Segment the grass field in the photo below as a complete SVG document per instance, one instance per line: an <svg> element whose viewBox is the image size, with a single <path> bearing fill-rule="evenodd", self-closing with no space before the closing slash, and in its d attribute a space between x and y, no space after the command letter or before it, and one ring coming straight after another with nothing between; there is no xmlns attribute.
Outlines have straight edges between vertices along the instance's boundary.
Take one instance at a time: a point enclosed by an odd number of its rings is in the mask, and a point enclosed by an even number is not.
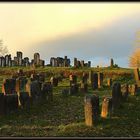
<svg viewBox="0 0 140 140"><path fill-rule="evenodd" d="M10 114L6 116L0 116L0 136L20 136L33 137L31 136L40 137L68 137L72 136L79 137L136 137L140 136L140 126L139 128L140 120L140 112L139 114L140 106L140 95L135 96L129 95L128 100L122 104L120 108L113 114L112 118L103 119L100 117L98 122L96 126L90 127L86 126L84 121L84 98L85 94L79 92L76 96L63 97L61 93L62 89L69 85L69 81L66 77L63 81L58 84L58 87L54 87L53 91L54 95L53 102L49 101L44 101L37 105L31 106L30 110L20 109L16 112ZM105 69L91 68L92 70L97 71L101 71L105 73L112 73L113 78L114 81L118 81L122 83L134 83L133 74L131 69ZM63 68L39 68L35 70L38 72L55 73L59 73L62 71L82 73L83 71L87 71L91 69L85 69ZM89 95L94 93L100 96L100 111L101 109L102 97L106 95L111 95L111 88L106 87L98 90L93 90L89 86ZM2 82L3 78L12 76L9 73L15 72L18 68L5 68L0 70L0 89ZM31 70L28 68L24 68L24 71ZM125 76L126 73L131 76ZM80 76L77 81L80 82ZM46 79L47 80L49 79L49 75ZM118 76L113 76L116 74ZM106 82L104 79L104 83Z"/></svg>

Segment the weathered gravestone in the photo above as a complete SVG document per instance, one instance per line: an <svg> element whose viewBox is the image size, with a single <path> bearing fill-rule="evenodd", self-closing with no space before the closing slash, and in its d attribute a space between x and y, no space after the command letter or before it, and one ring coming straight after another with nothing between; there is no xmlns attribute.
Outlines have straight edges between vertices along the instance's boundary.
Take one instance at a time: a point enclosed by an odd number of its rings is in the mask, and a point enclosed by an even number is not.
<svg viewBox="0 0 140 140"><path fill-rule="evenodd" d="M4 99L4 94L2 93L0 93L0 115L4 115L5 110Z"/></svg>
<svg viewBox="0 0 140 140"><path fill-rule="evenodd" d="M30 108L30 100L29 93L27 92L19 92L19 99L22 107L28 109Z"/></svg>
<svg viewBox="0 0 140 140"><path fill-rule="evenodd" d="M88 77L87 73L83 72L82 79L82 83L88 84L87 83Z"/></svg>
<svg viewBox="0 0 140 140"><path fill-rule="evenodd" d="M25 77L20 77L16 79L16 91L19 92L25 91L26 89L27 78Z"/></svg>
<svg viewBox="0 0 140 140"><path fill-rule="evenodd" d="M31 96L33 103L39 103L41 98L41 91L39 82L36 80L34 81L32 81L30 85L30 90Z"/></svg>
<svg viewBox="0 0 140 140"><path fill-rule="evenodd" d="M113 67L114 65L113 57L112 59L111 57L110 63L110 67Z"/></svg>
<svg viewBox="0 0 140 140"><path fill-rule="evenodd" d="M20 96L20 92L25 92L26 90L26 85L27 81L26 77L20 77L16 79L16 92L18 96L19 107L20 105L21 107L21 103L19 98Z"/></svg>
<svg viewBox="0 0 140 140"><path fill-rule="evenodd" d="M112 104L113 110L119 107L122 99L121 86L121 84L116 82L116 83L113 84L112 91Z"/></svg>
<svg viewBox="0 0 140 140"><path fill-rule="evenodd" d="M122 99L125 100L128 98L129 89L128 88L128 84L125 84L121 85L121 87Z"/></svg>
<svg viewBox="0 0 140 140"><path fill-rule="evenodd" d="M53 99L53 88L51 82L45 82L44 84L43 82L42 89L42 97L43 99L47 99L48 101L52 101Z"/></svg>
<svg viewBox="0 0 140 140"><path fill-rule="evenodd" d="M128 92L132 95L136 95L138 87L137 88L137 84L131 84L133 85L129 85L128 88Z"/></svg>
<svg viewBox="0 0 140 140"><path fill-rule="evenodd" d="M85 124L88 126L92 126L96 125L97 122L99 117L99 97L97 95L93 95L91 96L85 96L84 103L85 101L85 108L84 106L85 110Z"/></svg>
<svg viewBox="0 0 140 140"><path fill-rule="evenodd" d="M39 75L37 74L31 74L30 79L31 77L32 81L36 81L35 80L39 81Z"/></svg>
<svg viewBox="0 0 140 140"><path fill-rule="evenodd" d="M102 102L102 106L101 117L104 118L111 117L112 109L112 97L104 97Z"/></svg>
<svg viewBox="0 0 140 140"><path fill-rule="evenodd" d="M98 88L101 88L103 85L103 73L98 72Z"/></svg>
<svg viewBox="0 0 140 140"><path fill-rule="evenodd" d="M62 94L65 98L66 97L69 95L69 89L67 88L62 90Z"/></svg>
<svg viewBox="0 0 140 140"><path fill-rule="evenodd" d="M32 80L30 79L28 79L25 87L27 89L24 91L28 92L30 98L31 96L31 84Z"/></svg>
<svg viewBox="0 0 140 140"><path fill-rule="evenodd" d="M72 84L77 84L77 77L74 73L72 76Z"/></svg>
<svg viewBox="0 0 140 140"><path fill-rule="evenodd" d="M4 95L7 94L14 94L16 92L15 85L16 81L15 83L15 79L5 79L3 80L2 89L2 93L4 93Z"/></svg>
<svg viewBox="0 0 140 140"><path fill-rule="evenodd" d="M88 91L88 84L86 83L81 82L80 85L80 91L84 93L87 93Z"/></svg>
<svg viewBox="0 0 140 140"><path fill-rule="evenodd" d="M79 91L79 85L77 84L72 84L70 87L70 92L69 90L70 95L76 95Z"/></svg>
<svg viewBox="0 0 140 140"><path fill-rule="evenodd" d="M44 81L45 83L45 74L41 73L39 75L39 82L43 83Z"/></svg>
<svg viewBox="0 0 140 140"><path fill-rule="evenodd" d="M93 79L92 88L94 89L98 89L98 74L97 73L93 73Z"/></svg>
<svg viewBox="0 0 140 140"><path fill-rule="evenodd" d="M56 87L57 85L58 87L58 78L54 77L51 77L50 81L52 85Z"/></svg>
<svg viewBox="0 0 140 140"><path fill-rule="evenodd" d="M23 70L22 69L18 69L17 73L19 77L20 76L24 76Z"/></svg>
<svg viewBox="0 0 140 140"><path fill-rule="evenodd" d="M111 87L112 85L112 80L113 79L109 78L107 80L107 86Z"/></svg>
<svg viewBox="0 0 140 140"><path fill-rule="evenodd" d="M137 68L135 69L134 70L134 75L137 86L140 87L140 78L139 69Z"/></svg>
<svg viewBox="0 0 140 140"><path fill-rule="evenodd" d="M91 71L93 70L89 71L89 80L88 80L90 85L92 85L93 81L93 71Z"/></svg>
<svg viewBox="0 0 140 140"><path fill-rule="evenodd" d="M4 96L4 109L6 114L10 113L17 110L18 108L18 95L16 94L7 94L5 95Z"/></svg>

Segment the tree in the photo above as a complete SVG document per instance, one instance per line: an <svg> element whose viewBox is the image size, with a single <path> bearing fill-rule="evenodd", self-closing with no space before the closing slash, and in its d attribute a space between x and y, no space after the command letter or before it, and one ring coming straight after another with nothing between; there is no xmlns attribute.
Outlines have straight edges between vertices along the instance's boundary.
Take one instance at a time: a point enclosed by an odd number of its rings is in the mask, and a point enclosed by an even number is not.
<svg viewBox="0 0 140 140"><path fill-rule="evenodd" d="M132 54L129 58L129 66L132 67L136 68L137 66L139 69L140 65L140 48L136 48Z"/></svg>
<svg viewBox="0 0 140 140"><path fill-rule="evenodd" d="M3 43L3 40L0 40L0 56L2 56L8 53L8 52L7 45L6 47Z"/></svg>

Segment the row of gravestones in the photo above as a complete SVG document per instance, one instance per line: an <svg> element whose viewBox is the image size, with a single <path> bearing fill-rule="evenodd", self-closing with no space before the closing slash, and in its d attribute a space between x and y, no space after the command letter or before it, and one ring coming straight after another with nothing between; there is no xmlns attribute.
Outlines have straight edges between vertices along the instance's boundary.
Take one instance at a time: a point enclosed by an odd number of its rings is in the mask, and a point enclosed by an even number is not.
<svg viewBox="0 0 140 140"><path fill-rule="evenodd" d="M112 89L112 96L104 97L102 103L101 113L101 117L104 118L111 117L111 116L115 109L119 108L120 104L127 100L129 93L132 95L135 95L137 93L137 89L138 89L136 84L132 85L128 85L128 84L121 85L121 84L116 82L116 83L113 84ZM95 94L91 96L88 96L90 95L85 96L85 101L84 99L85 105L85 124L88 126L92 126L96 124L97 124L100 115L99 106L99 96Z"/></svg>
<svg viewBox="0 0 140 140"><path fill-rule="evenodd" d="M80 86L80 92L85 93L89 92L88 91L88 85L90 85L94 91L94 89L97 89L103 87L103 73L93 73L93 71L91 71L90 71L88 76L88 74L84 72L82 76L82 78L80 82L81 83L77 83L77 76L74 74L70 74L69 76L70 86L69 90L67 87L67 89L63 89L62 92L63 95L68 95L68 94L72 95L76 95L78 93L79 89ZM110 87L112 84L112 80L110 77L107 81L107 85Z"/></svg>
<svg viewBox="0 0 140 140"><path fill-rule="evenodd" d="M49 101L52 101L53 99L53 86L57 86L58 82L58 80L53 80L53 77L51 80L53 81L49 82L45 82L45 76L34 74L33 73L29 79L28 79L25 77L21 76L17 78L13 78L7 79L4 80L2 86L2 93L0 93L0 114L6 114L12 111L14 111L18 109L20 107L26 108L30 108L30 105L35 103L35 104L45 99Z"/></svg>

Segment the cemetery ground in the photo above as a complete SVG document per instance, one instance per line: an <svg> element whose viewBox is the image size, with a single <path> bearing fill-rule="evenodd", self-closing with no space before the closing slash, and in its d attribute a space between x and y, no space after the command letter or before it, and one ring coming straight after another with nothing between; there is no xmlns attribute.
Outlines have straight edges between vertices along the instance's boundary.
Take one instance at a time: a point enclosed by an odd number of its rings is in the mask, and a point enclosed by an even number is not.
<svg viewBox="0 0 140 140"><path fill-rule="evenodd" d="M11 137L15 136L38 137L74 137L133 137L140 137L140 130L139 126L140 122L140 93L133 96L129 95L127 100L121 104L120 108L116 109L111 118L104 119L100 117L96 126L90 127L85 125L84 108L84 99L85 95L91 95L95 93L99 95L100 105L100 113L101 111L102 98L107 95L111 95L111 88L104 85L104 87L100 89L94 90L89 86L88 89L88 93L83 93L79 92L77 95L73 95L63 96L61 92L65 88L69 86L69 77L62 79L62 82L59 82L58 87L53 87L53 101L48 101L44 100L37 105L33 105L29 110L25 109L18 109L17 111L5 116L0 116L0 136L7 136ZM46 76L46 82L50 77L49 73L54 73L59 75L60 71L74 72L79 73L84 71L88 71L89 69L93 69L94 72L99 70L106 74L111 75L114 81L118 81L122 83L133 83L135 82L133 77L126 75L129 74L133 74L133 71L131 69L113 68L115 69L102 68L98 69L98 68L85 68L81 69L67 68L50 68L47 67L43 68L37 68L36 71L41 72L45 72L49 75ZM0 68L0 89L2 82L3 78L9 77L12 72L17 70L20 67L14 68ZM24 68L24 71L28 71L30 68ZM78 82L80 82L80 77L78 77Z"/></svg>

